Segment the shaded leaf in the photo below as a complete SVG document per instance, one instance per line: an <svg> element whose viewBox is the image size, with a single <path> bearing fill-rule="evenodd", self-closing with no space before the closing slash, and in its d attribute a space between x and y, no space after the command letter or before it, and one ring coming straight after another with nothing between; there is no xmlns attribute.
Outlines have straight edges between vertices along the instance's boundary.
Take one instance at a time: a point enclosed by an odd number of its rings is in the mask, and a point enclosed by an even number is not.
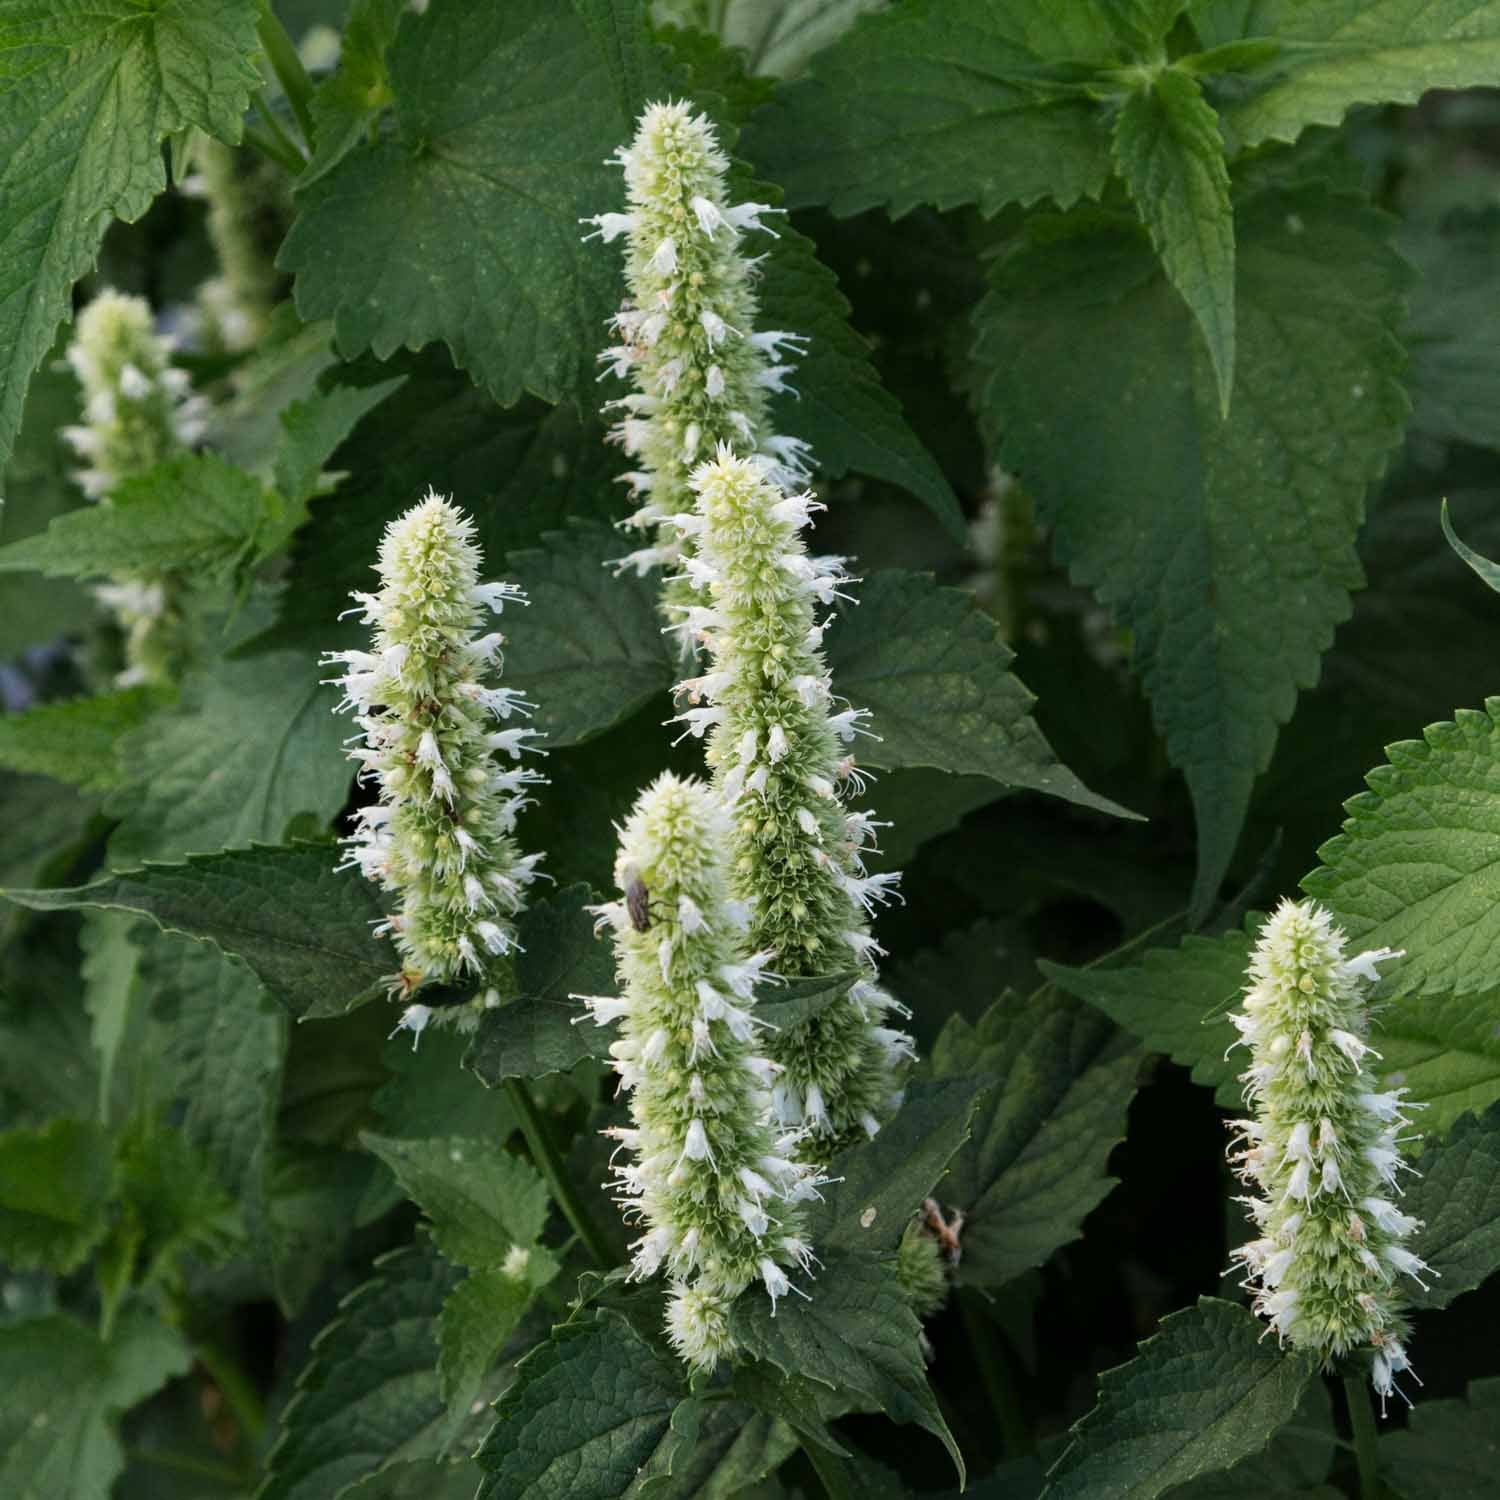
<svg viewBox="0 0 1500 1500"><path fill-rule="evenodd" d="M120 780L116 754L122 736L141 725L161 702L161 695L150 687L138 686L91 698L43 704L20 713L0 716L0 765L9 770L36 773L89 790L105 790Z"/></svg>
<svg viewBox="0 0 1500 1500"><path fill-rule="evenodd" d="M89 1121L58 1119L39 1129L17 1128L0 1133L0 1259L19 1269L41 1267L61 1274L77 1268L102 1238L108 1227L106 1207L114 1186L113 1151L101 1126Z"/></svg>
<svg viewBox="0 0 1500 1500"><path fill-rule="evenodd" d="M1120 1500L1148 1500L1198 1475L1226 1468L1262 1447L1292 1415L1316 1369L1310 1358L1262 1341L1264 1325L1245 1308L1205 1296L1195 1305L1164 1318L1156 1335L1141 1344L1134 1360L1101 1375L1099 1404L1073 1428L1074 1441L1049 1474L1048 1500L1069 1500L1106 1492Z"/></svg>
<svg viewBox="0 0 1500 1500"><path fill-rule="evenodd" d="M1494 1488L1494 1477L1500 1464L1500 1433L1496 1420L1500 1413L1500 1379L1491 1378L1472 1382L1462 1400L1424 1400L1412 1411L1406 1429L1384 1436L1378 1446L1382 1473L1388 1474L1406 1500L1484 1500Z"/></svg>
<svg viewBox="0 0 1500 1500"><path fill-rule="evenodd" d="M1137 1088L1138 1053L1110 1023L1087 1008L1043 989L1029 999L1005 993L973 1027L957 1015L950 1018L932 1051L931 1071L939 1078L980 1077L991 1084L973 1121L971 1139L956 1158L938 1196L965 1210L963 1277L976 1285L999 1285L1044 1260L1080 1233L1083 1221L1115 1184L1106 1167L1111 1150L1124 1135L1126 1111Z"/></svg>

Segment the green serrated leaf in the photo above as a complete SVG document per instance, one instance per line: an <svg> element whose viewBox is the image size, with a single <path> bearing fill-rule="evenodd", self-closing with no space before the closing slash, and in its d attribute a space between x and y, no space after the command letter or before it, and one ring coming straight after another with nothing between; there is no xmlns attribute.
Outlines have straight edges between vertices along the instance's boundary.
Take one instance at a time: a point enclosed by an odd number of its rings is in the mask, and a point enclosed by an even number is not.
<svg viewBox="0 0 1500 1500"><path fill-rule="evenodd" d="M317 492L321 471L359 422L405 383L406 376L400 376L368 386L335 386L290 404L281 414L281 443L275 456L273 472L277 490L288 501L289 511L280 529L282 537L268 539L261 550L270 554L306 517L305 502Z"/></svg>
<svg viewBox="0 0 1500 1500"><path fill-rule="evenodd" d="M1226 107L1225 124L1238 145L1246 148L1269 140L1292 141L1309 125L1337 125L1350 108L1360 103L1413 103L1431 88L1463 88L1492 82L1500 65L1500 9L1490 0L1445 0L1437 5L1398 0L1373 6L1362 0L1279 0L1254 8L1254 32L1282 45L1262 74L1259 88Z"/></svg>
<svg viewBox="0 0 1500 1500"><path fill-rule="evenodd" d="M809 1235L821 1253L840 1250L872 1254L892 1254L905 1228L930 1193L948 1197L945 1171L967 1140L975 1111L989 1080L974 1077L915 1081L908 1087L900 1109L874 1138L844 1150L826 1167L830 1182L808 1215Z"/></svg>
<svg viewBox="0 0 1500 1500"><path fill-rule="evenodd" d="M484 1012L463 1063L491 1088L510 1078L534 1078L567 1071L586 1058L607 1058L610 1037L586 1019L572 1024L583 1013L571 994L607 994L615 983L613 958L609 945L596 938L587 887L576 884L529 908L520 919L516 981L520 994L514 1001Z"/></svg>
<svg viewBox="0 0 1500 1500"><path fill-rule="evenodd" d="M1382 1438L1378 1446L1381 1469L1398 1488L1405 1500L1486 1500L1494 1488L1495 1475L1500 1465L1500 1378L1472 1381L1463 1400L1422 1400L1412 1411L1406 1428Z"/></svg>
<svg viewBox="0 0 1500 1500"><path fill-rule="evenodd" d="M212 454L188 454L168 459L145 473L120 482L109 503L69 512L55 519L46 532L0 547L0 571L38 570L50 577L92 578L118 573L148 573L175 570L206 578L225 577L258 553L264 533L282 520L285 503L254 478Z"/></svg>
<svg viewBox="0 0 1500 1500"><path fill-rule="evenodd" d="M383 1061L391 1077L373 1096L372 1103L383 1135L404 1138L431 1138L447 1134L486 1139L499 1149L517 1126L507 1095L489 1088L461 1066L472 1038L453 1027L431 1027L421 1035L418 1046L413 1047L404 1032L390 1038L383 1051Z"/></svg>
<svg viewBox="0 0 1500 1500"><path fill-rule="evenodd" d="M1205 1475L1173 1491L1173 1500L1339 1500L1342 1492L1322 1483L1328 1476L1336 1455L1338 1442L1332 1418L1332 1406L1326 1382L1314 1380L1308 1384L1298 1409L1288 1424L1279 1430L1265 1449L1220 1472Z"/></svg>
<svg viewBox="0 0 1500 1500"><path fill-rule="evenodd" d="M1216 114L1195 79L1185 73L1168 68L1127 97L1115 121L1113 143L1114 161L1146 226L1169 279L1186 302L1205 338L1217 382L1221 415L1229 411L1235 356L1235 315L1234 230L1229 181Z"/></svg>
<svg viewBox="0 0 1500 1500"><path fill-rule="evenodd" d="M1236 1036L1225 1020L1244 986L1251 947L1261 920L1252 914L1242 930L1211 939L1189 936L1178 949L1152 949L1134 964L1073 970L1043 961L1041 967L1053 982L1095 1006L1150 1046L1192 1070L1193 1081L1214 1089L1220 1106L1238 1109L1242 1101L1237 1054L1226 1053ZM1408 1087L1414 1098L1430 1105L1421 1122L1428 1131L1442 1133L1466 1110L1483 1110L1500 1097L1500 1040L1493 1031L1497 991L1483 991L1459 997L1437 994L1413 996L1380 1008L1377 1021L1382 1087Z"/></svg>
<svg viewBox="0 0 1500 1500"><path fill-rule="evenodd" d="M547 1250L533 1245L519 1274L500 1266L474 1272L456 1287L444 1303L441 1318L438 1373L443 1397L455 1419L468 1412L486 1373L520 1322L539 1290L557 1275L561 1266Z"/></svg>
<svg viewBox="0 0 1500 1500"><path fill-rule="evenodd" d="M660 699L665 719L671 710L666 695L676 678L677 661L667 642L657 608L657 582L628 573L614 578L606 565L626 548L618 534L599 526L575 526L564 532L547 533L543 548L512 552L506 559L507 575L524 587L530 604L506 615L507 654L506 681L538 705L532 722L548 735L548 747L574 745L605 730L649 702Z"/></svg>
<svg viewBox="0 0 1500 1500"><path fill-rule="evenodd" d="M175 0L146 8L128 0L47 0L11 7L0 30L0 252L5 271L0 291L0 464L10 455L29 379L68 312L71 284L92 265L111 217L137 220L166 183L161 139L192 125L226 141L238 142L251 91L262 85L252 59L257 50L254 10L237 0Z"/></svg>
<svg viewBox="0 0 1500 1500"><path fill-rule="evenodd" d="M944 209L975 202L987 216L1012 203L1029 204L1047 197L1064 206L1101 192L1110 174L1108 127L1102 107L1073 85L1080 66L1117 60L1117 39L1102 7L1074 5L1041 9L1025 0L927 0L869 15L813 61L809 76L783 91L759 112L746 132L745 149L761 170L783 184L793 208L824 203L840 216L883 205L899 216L922 202Z"/></svg>
<svg viewBox="0 0 1500 1500"><path fill-rule="evenodd" d="M341 1500L472 1500L480 1476L470 1459L453 1463L430 1461L398 1461L364 1478L341 1493Z"/></svg>
<svg viewBox="0 0 1500 1500"><path fill-rule="evenodd" d="M314 91L310 106L317 131L313 157L296 182L304 190L339 164L358 143L391 99L389 78L384 55L407 8L402 0L353 0L341 37L338 69Z"/></svg>
<svg viewBox="0 0 1500 1500"><path fill-rule="evenodd" d="M1086 789L1057 759L1031 714L1033 697L1008 670L1013 656L1002 640L997 622L978 608L969 592L937 586L928 575L888 571L875 574L860 584L858 607L846 607L825 641L829 665L841 694L870 710L877 741L861 742L860 761L886 768L928 766L949 772L982 774L1004 784L1036 790L1122 817L1135 815Z"/></svg>
<svg viewBox="0 0 1500 1500"><path fill-rule="evenodd" d="M1387 747L1389 762L1366 775L1370 790L1348 800L1343 831L1319 849L1320 866L1302 881L1307 893L1330 906L1359 946L1405 948L1406 956L1386 979L1387 994L1451 993L1458 999L1495 986L1500 958L1500 851L1500 699L1489 699L1485 711L1460 710L1455 721L1428 726L1421 741L1406 741Z"/></svg>
<svg viewBox="0 0 1500 1500"><path fill-rule="evenodd" d="M602 55L571 7L534 0L477 8L457 0L434 0L426 14L401 26L386 53L395 132L356 146L328 174L305 189L278 263L296 275L297 306L304 319L333 317L340 348L349 357L370 348L380 358L437 340L503 405L530 391L552 401L594 390L594 354L614 296L611 260L583 242L578 223L618 191L604 158L623 131ZM459 254L453 254L456 215L466 224Z"/></svg>
<svg viewBox="0 0 1500 1500"><path fill-rule="evenodd" d="M1246 1308L1205 1296L1196 1305L1163 1318L1159 1332L1141 1345L1134 1360L1101 1375L1099 1404L1073 1428L1074 1441L1049 1474L1048 1500L1081 1500L1106 1492L1117 1500L1150 1500L1177 1484L1231 1465L1259 1449L1291 1417L1316 1369L1313 1360L1263 1341L1264 1326Z"/></svg>
<svg viewBox="0 0 1500 1500"><path fill-rule="evenodd" d="M1480 1285L1500 1267L1500 1103L1480 1115L1462 1114L1443 1138L1433 1140L1416 1164L1417 1175L1407 1186L1401 1209L1424 1222L1415 1240L1420 1253L1436 1273L1427 1290L1413 1289L1408 1300L1418 1307L1441 1308Z"/></svg>
<svg viewBox="0 0 1500 1500"><path fill-rule="evenodd" d="M352 871L334 872L336 850L312 844L286 847L258 846L190 857L184 864L150 864L137 871L106 875L87 886L49 890L0 890L0 897L34 910L117 909L148 915L164 930L206 941L245 961L272 993L296 1016L323 1008L334 1014L377 989L397 970L396 955L386 940L373 936L370 928L384 917L377 890Z"/></svg>
<svg viewBox="0 0 1500 1500"><path fill-rule="evenodd" d="M1060 557L1133 634L1133 655L1172 759L1186 774L1200 833L1195 908L1212 901L1234 850L1255 777L1265 767L1300 687L1316 680L1320 658L1362 578L1354 549L1368 483L1378 475L1401 432L1406 402L1395 379L1402 355L1394 337L1406 273L1390 246L1388 222L1360 200L1319 189L1255 191L1237 202L1237 399L1228 421L1220 419L1214 373L1188 311L1157 269L1141 236L1114 219L1089 213L1033 226L1030 240L995 268L992 291L977 312L982 416L1005 463L1035 496ZM1075 441L1079 420L1088 422L1090 441Z"/></svg>
<svg viewBox="0 0 1500 1500"><path fill-rule="evenodd" d="M860 975L858 971L851 970L836 974L790 979L774 987L766 986L757 991L755 1012L758 1019L770 1026L782 1029L807 1022L841 999Z"/></svg>
<svg viewBox="0 0 1500 1500"><path fill-rule="evenodd" d="M518 1366L517 1379L495 1406L496 1423L475 1456L486 1475L475 1500L618 1500L669 1435L672 1416L687 1394L679 1367L644 1341L624 1319L608 1315L597 1322L562 1325Z"/></svg>
<svg viewBox="0 0 1500 1500"><path fill-rule="evenodd" d="M364 1145L387 1163L407 1192L428 1215L435 1243L450 1260L477 1270L499 1265L514 1246L528 1247L537 1241L545 1223L549 1199L546 1183L534 1167L520 1157L496 1149L488 1142L451 1139L401 1140L365 1132L361 1139Z"/></svg>
<svg viewBox="0 0 1500 1500"><path fill-rule="evenodd" d="M827 1426L827 1420L837 1412L824 1411L824 1407L837 1408L837 1398L830 1398L825 1388L797 1375L784 1373L774 1365L757 1360L743 1360L737 1363L734 1374L734 1390L759 1411L793 1429L800 1436L838 1457L849 1457L849 1450L841 1445Z"/></svg>
<svg viewBox="0 0 1500 1500"><path fill-rule="evenodd" d="M1134 1048L1107 1021L1081 1005L1043 990L1029 999L1006 993L972 1027L959 1016L950 1018L932 1051L931 1070L939 1078L978 1077L991 1085L973 1122L970 1142L957 1154L939 1197L965 1210L963 1271L965 1282L996 1286L1045 1261L1058 1248L1078 1236L1084 1220L1115 1184L1106 1167L1112 1147L1124 1136L1126 1112L1136 1089L1140 1061Z"/></svg>
<svg viewBox="0 0 1500 1500"><path fill-rule="evenodd" d="M59 1119L39 1129L14 1129L0 1133L0 1259L19 1269L41 1267L59 1273L69 1272L81 1264L107 1231L106 1207L114 1185L112 1146L102 1127L91 1121Z"/></svg>
<svg viewBox="0 0 1500 1500"><path fill-rule="evenodd" d="M120 1415L190 1368L191 1356L179 1333L144 1309L124 1314L108 1343L71 1316L59 1315L0 1327L0 1385L8 1394L0 1409L0 1494L46 1500L108 1500L115 1480L125 1466L125 1455L116 1431Z"/></svg>
<svg viewBox="0 0 1500 1500"><path fill-rule="evenodd" d="M122 736L141 725L163 701L159 690L142 685L91 698L49 703L0 717L0 768L42 774L87 790L102 791L117 783L120 775L116 753Z"/></svg>
<svg viewBox="0 0 1500 1500"><path fill-rule="evenodd" d="M284 838L293 819L304 813L325 826L344 804L353 770L343 752L350 722L334 714L338 690L319 681L325 674L311 655L287 651L248 660L216 663L187 681L177 708L156 715L122 744L119 757L124 785L110 805L122 819L110 842L110 860L116 867Z"/></svg>
<svg viewBox="0 0 1500 1500"><path fill-rule="evenodd" d="M440 1446L437 1428L445 1414L437 1373L437 1331L442 1305L460 1279L460 1273L428 1249L408 1246L377 1259L376 1274L342 1301L337 1317L319 1334L283 1419L281 1438L267 1460L267 1475L256 1500L324 1500L395 1459L435 1457Z"/></svg>
<svg viewBox="0 0 1500 1500"><path fill-rule="evenodd" d="M236 1197L250 1241L275 1278L280 1274L270 1220L270 1192L277 1109L288 1039L286 1017L242 964L202 945L162 936L148 944L142 967L143 980L152 997L153 1019L162 1027L162 1061L173 1093L183 1101L179 1129L202 1155L224 1187Z"/></svg>
<svg viewBox="0 0 1500 1500"><path fill-rule="evenodd" d="M835 1252L828 1255L808 1297L787 1296L776 1307L757 1287L737 1300L731 1314L731 1330L746 1352L786 1373L822 1383L845 1397L863 1398L898 1423L919 1425L943 1442L963 1483L964 1462L928 1384L920 1344L920 1325L901 1290L893 1270L870 1258Z"/></svg>
<svg viewBox="0 0 1500 1500"><path fill-rule="evenodd" d="M1146 1044L1192 1070L1193 1082L1216 1090L1221 1103L1232 1104L1241 1092L1234 1080L1242 1067L1223 1053L1235 1036L1225 1021L1242 993L1251 948L1264 918L1253 913L1246 917L1243 929L1208 938L1190 933L1176 948L1151 948L1134 963L1073 968L1043 960L1038 965L1047 978L1071 995L1086 1001Z"/></svg>

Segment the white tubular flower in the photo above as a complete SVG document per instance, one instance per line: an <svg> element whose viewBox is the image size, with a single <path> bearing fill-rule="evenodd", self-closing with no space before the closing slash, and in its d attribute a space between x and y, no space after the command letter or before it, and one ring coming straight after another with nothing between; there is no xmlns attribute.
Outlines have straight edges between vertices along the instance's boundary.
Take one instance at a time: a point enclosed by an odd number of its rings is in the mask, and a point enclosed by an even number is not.
<svg viewBox="0 0 1500 1500"><path fill-rule="evenodd" d="M478 584L479 556L472 521L443 497L431 493L387 528L376 566L383 584L378 595L357 595L363 619L375 626L372 650L333 652L324 661L342 665L343 709L353 709L365 736L350 753L380 790L378 804L361 809L344 861L401 898L401 908L387 923L403 961L395 986L404 992L426 983L473 985L476 994L467 1005L447 1006L422 1017L474 1024L484 1005L484 991L517 945L514 918L523 907L540 855L522 856L510 832L517 812L527 799L519 788L545 780L535 773L504 770L491 758L497 747L514 759L539 735L526 727L491 733L492 718L527 712L520 699L483 684L493 649L473 649L489 614L522 597L512 585Z"/></svg>
<svg viewBox="0 0 1500 1500"><path fill-rule="evenodd" d="M809 474L807 445L768 431L767 392L783 388L787 354L799 353L806 339L783 331L755 333L754 263L740 248L744 233L775 233L761 218L778 211L760 203L731 204L727 187L728 159L719 148L710 119L681 102L650 105L641 116L633 143L616 153L626 175L628 213L604 213L585 221L604 242L626 235L628 300L611 323L618 340L600 358L615 375L631 377L639 394L628 398L613 437L638 459L631 487L650 493L654 518L690 509L690 468L727 442L746 452L760 451L789 484ZM681 545L639 550L629 561L642 569L690 555L691 539ZM674 584L667 595L680 603L687 596Z"/></svg>
<svg viewBox="0 0 1500 1500"><path fill-rule="evenodd" d="M144 299L107 290L96 296L82 312L67 357L82 385L84 422L61 429L63 438L85 462L73 477L88 497L106 503L121 484L191 446L203 432L206 402L191 393L189 376L171 364L171 343L155 332L150 307ZM177 580L160 575L117 575L94 591L101 604L111 610L124 636L125 669L118 677L120 685L170 682L180 674L188 648Z"/></svg>
<svg viewBox="0 0 1500 1500"><path fill-rule="evenodd" d="M1421 1280L1432 1272L1402 1244L1421 1224L1395 1207L1400 1174L1410 1170L1398 1151L1411 1111L1424 1106L1403 1101L1404 1089L1376 1094L1365 1058L1378 1056L1368 1044L1367 995L1377 976L1376 963L1401 956L1386 949L1345 959L1346 936L1316 903L1284 901L1266 924L1254 951L1241 1011L1231 1017L1253 1059L1242 1079L1255 1118L1230 1122L1236 1136L1228 1155L1239 1176L1259 1194L1246 1200L1259 1234L1232 1254L1256 1294L1255 1309L1270 1320L1280 1338L1332 1364L1357 1349L1372 1351L1372 1381L1383 1402L1397 1388L1395 1376L1410 1368L1403 1345L1408 1328L1398 1276Z"/></svg>
<svg viewBox="0 0 1500 1500"><path fill-rule="evenodd" d="M609 1049L623 1088L629 1091L633 1127L613 1132L631 1160L615 1167L618 1202L643 1231L633 1246L633 1277L644 1278L665 1270L674 1283L666 1326L674 1347L692 1367L707 1370L732 1349L727 1308L754 1282L775 1300L795 1288L787 1274L806 1265L797 1204L825 1179L778 1148L764 1079L773 1071L759 1053L760 1024L741 980L724 858L730 833L720 802L708 786L667 773L642 793L622 832L615 873L625 898L598 909L613 930L621 998L579 997L589 1009L580 1023L618 1024L621 1034Z"/></svg>
<svg viewBox="0 0 1500 1500"><path fill-rule="evenodd" d="M839 733L850 711L831 715L829 677L815 623L816 583L826 574L810 569L800 529L808 523L809 506L790 504L763 464L720 447L716 458L693 472L703 584L699 597L720 621L709 641L713 670L678 690L712 698L707 754L717 790L732 812L732 891L751 911L746 952L773 953L776 971L785 976L831 975L877 959L882 950L869 932L868 913L894 896L895 874L864 875L861 852L873 823L867 814L851 818L839 797L842 789L860 784ZM897 1093L897 1071L912 1054L911 1039L881 1024L894 1001L866 982L811 1020L767 1039L768 1054L782 1069L772 1093L778 1122L806 1129L810 1149L821 1152L869 1135L871 1124L888 1115Z"/></svg>

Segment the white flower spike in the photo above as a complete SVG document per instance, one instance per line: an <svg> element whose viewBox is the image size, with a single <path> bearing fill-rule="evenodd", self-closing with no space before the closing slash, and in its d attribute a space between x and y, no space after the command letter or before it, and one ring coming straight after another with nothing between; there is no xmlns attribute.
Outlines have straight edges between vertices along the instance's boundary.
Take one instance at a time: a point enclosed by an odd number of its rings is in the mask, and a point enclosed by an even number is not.
<svg viewBox="0 0 1500 1500"><path fill-rule="evenodd" d="M811 1254L801 1236L799 1202L815 1193L824 1178L784 1150L771 1125L766 1080L775 1069L758 1051L764 1027L754 1016L753 982L762 962L739 962L725 861L729 832L721 803L708 786L667 773L642 793L621 834L615 874L623 897L597 909L613 931L621 998L577 996L588 1009L580 1021L619 1025L620 1035L609 1049L623 1089L629 1092L632 1126L612 1131L630 1160L614 1167L619 1203L643 1231L634 1244L632 1275L641 1279L665 1270L673 1284L667 1317L667 1333L682 1358L695 1369L709 1370L733 1348L728 1316L731 1303L757 1281L774 1302L789 1292L805 1295L787 1273L806 1269Z"/></svg>
<svg viewBox="0 0 1500 1500"><path fill-rule="evenodd" d="M768 430L767 392L784 388L788 356L800 353L805 339L783 331L755 332L754 262L740 248L745 233L776 233L763 219L780 211L759 203L731 204L727 187L728 159L720 149L712 122L682 101L652 104L642 113L633 143L617 153L626 177L628 213L604 213L584 221L604 243L626 236L628 298L611 323L618 340L600 357L611 374L632 378L637 394L609 404L624 408L612 436L636 461L627 481L646 501L629 524L658 531L657 545L631 553L627 563L641 570L675 563L692 551L692 543L662 523L691 506L688 472L725 442L762 455L785 483L796 484L810 473L807 445ZM667 599L686 602L681 585L669 583Z"/></svg>
<svg viewBox="0 0 1500 1500"><path fill-rule="evenodd" d="M832 693L816 620L817 582L829 576L846 581L832 558L810 567L802 534L812 505L790 502L763 465L721 447L714 459L695 470L690 480L697 499L698 601L710 605L719 623L710 635L711 672L683 683L678 695L711 697L711 709L686 709L678 718L692 732L708 728L707 760L733 820L731 878L735 896L749 906L748 952L773 954L777 973L787 976L833 975L863 962L873 968L881 951L867 925L875 908L897 898L895 873L866 874L863 862L875 824L868 811L848 812L840 792L859 783L841 736L865 711L830 712ZM896 1103L899 1071L913 1053L911 1038L882 1024L898 1003L875 984L863 979L819 1016L767 1039L768 1056L782 1069L772 1093L779 1122L807 1130L810 1149L823 1152L866 1137Z"/></svg>
<svg viewBox="0 0 1500 1500"><path fill-rule="evenodd" d="M495 656L496 637L480 633L490 614L524 598L513 585L480 584L473 522L444 498L433 492L386 528L377 565L383 586L377 595L356 595L364 621L375 626L371 651L336 651L324 659L345 669L336 680L364 733L350 757L361 763L360 779L374 778L380 801L360 809L344 860L402 900L387 924L403 960L394 987L405 993L427 983L474 986L468 1004L409 1008L401 1023L416 1032L431 1019L476 1023L492 975L517 947L514 919L523 907L541 855L521 855L511 831L528 787L546 783L536 770L511 764L541 736L526 726L491 732L492 720L528 715L530 706L511 690L487 687L483 681Z"/></svg>
<svg viewBox="0 0 1500 1500"><path fill-rule="evenodd" d="M1230 1122L1235 1135L1228 1155L1237 1172L1258 1195L1244 1199L1259 1233L1232 1253L1255 1292L1255 1309L1269 1319L1279 1338L1332 1364L1359 1349L1370 1351L1372 1383L1384 1402L1397 1391L1396 1375L1411 1368L1403 1345L1409 1327L1398 1277L1409 1276L1420 1285L1433 1272L1402 1243L1421 1225L1392 1201L1401 1194L1400 1174L1411 1171L1398 1151L1412 1111L1423 1106L1404 1100L1405 1089L1377 1093L1365 1059L1379 1055L1369 1046L1367 996L1378 976L1376 965L1402 955L1386 949L1345 958L1346 936L1316 903L1284 901L1265 925L1253 954L1241 1011L1230 1016L1253 1060L1242 1078L1254 1118Z"/></svg>

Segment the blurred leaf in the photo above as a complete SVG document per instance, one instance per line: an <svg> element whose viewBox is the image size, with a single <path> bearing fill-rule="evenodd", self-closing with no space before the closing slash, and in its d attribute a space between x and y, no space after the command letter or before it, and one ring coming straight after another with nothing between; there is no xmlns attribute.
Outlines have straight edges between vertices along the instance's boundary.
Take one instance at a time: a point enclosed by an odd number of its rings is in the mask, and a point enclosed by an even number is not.
<svg viewBox="0 0 1500 1500"><path fill-rule="evenodd" d="M76 1270L107 1231L106 1206L114 1187L113 1155L108 1137L100 1126L90 1121L59 1119L39 1129L17 1128L0 1133L0 1259L19 1269L41 1267L60 1273Z"/></svg>
<svg viewBox="0 0 1500 1500"><path fill-rule="evenodd" d="M179 0L145 10L131 0L60 0L12 13L0 43L0 219L7 272L0 312L0 463L10 456L31 374L54 340L59 324L68 316L71 284L93 264L110 219L136 220L166 184L161 140L191 125L227 141L238 141L250 93L262 83L252 60L257 48L253 11L236 0Z"/></svg>
<svg viewBox="0 0 1500 1500"><path fill-rule="evenodd" d="M162 701L162 695L151 687L137 686L90 698L48 703L18 713L0 716L0 765L9 770L40 774L87 790L102 791L116 784L121 777L116 755L123 736L143 724Z"/></svg>
<svg viewBox="0 0 1500 1500"><path fill-rule="evenodd" d="M191 1357L177 1332L145 1311L124 1315L108 1343L71 1316L59 1315L0 1328L0 1385L8 1394L0 1408L0 1493L48 1500L108 1500L115 1479L126 1463L116 1429L121 1414L159 1389L168 1379L187 1373Z"/></svg>

